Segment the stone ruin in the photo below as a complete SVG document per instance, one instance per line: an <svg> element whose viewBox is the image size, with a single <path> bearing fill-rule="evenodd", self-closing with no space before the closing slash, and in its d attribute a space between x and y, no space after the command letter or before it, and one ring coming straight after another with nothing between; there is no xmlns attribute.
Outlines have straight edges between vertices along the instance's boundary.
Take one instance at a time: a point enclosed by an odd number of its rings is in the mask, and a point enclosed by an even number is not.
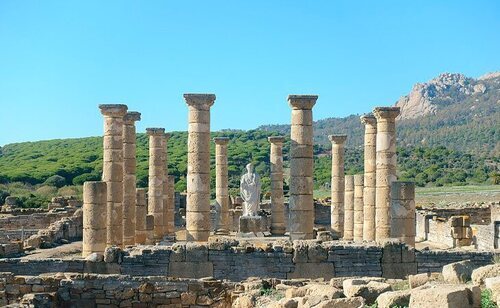
<svg viewBox="0 0 500 308"><path fill-rule="evenodd" d="M498 207L491 207L488 221L478 228L471 217L461 212L451 216L415 209L415 183L398 181L396 171L396 119L399 114L398 107L378 107L360 119L365 127L364 174L345 175L344 148L347 135L331 135L332 151L331 200L327 207L313 199L313 109L318 95L290 95L287 100L291 108L291 147L289 153L290 172L288 202L284 195L283 145L285 137L270 136L271 190L269 194L270 202L261 204L262 224L251 236L243 236L239 231L242 201L240 197L229 195L227 150L230 140L224 137L210 138L210 109L216 100L214 94L184 94L188 107L188 145L187 190L184 195L174 191L175 178L168 174L167 142L170 135L162 128L146 128L149 141L149 188L136 188L136 122L141 120L141 113L128 111L127 105L111 104L99 106L104 119L103 160L102 181L83 183L83 207L25 240L25 246L44 248L52 242L69 242L82 238L81 256L58 258L7 258L0 261L0 304L44 306L197 307L360 307L378 302L378 307L406 306L415 307L478 307L480 287L492 289L495 300L500 300L500 269L498 265L489 265L495 257L495 245L477 244L480 234L494 234L498 224ZM416 241L439 236L443 218L451 233L444 237L451 248L473 244L474 233L478 250L448 250L416 249ZM215 206L211 205L210 168L210 144L213 140L215 144ZM71 200L66 206L78 208L77 201ZM463 285L471 278L476 285Z"/></svg>

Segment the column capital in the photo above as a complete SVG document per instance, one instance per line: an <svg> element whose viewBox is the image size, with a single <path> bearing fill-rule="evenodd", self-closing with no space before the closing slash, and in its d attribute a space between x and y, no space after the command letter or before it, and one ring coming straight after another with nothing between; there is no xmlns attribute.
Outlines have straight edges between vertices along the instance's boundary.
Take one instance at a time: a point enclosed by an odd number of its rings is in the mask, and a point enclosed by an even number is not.
<svg viewBox="0 0 500 308"><path fill-rule="evenodd" d="M347 138L347 135L329 135L328 137L332 144L344 144Z"/></svg>
<svg viewBox="0 0 500 308"><path fill-rule="evenodd" d="M317 99L318 99L318 95L288 95L287 101L288 100L290 106L295 110L311 110L315 104Z"/></svg>
<svg viewBox="0 0 500 308"><path fill-rule="evenodd" d="M220 145L226 145L229 141L230 140L229 137L214 137L213 140L215 144Z"/></svg>
<svg viewBox="0 0 500 308"><path fill-rule="evenodd" d="M128 109L127 105L121 104L101 104L98 106L104 116L117 117L123 117L127 113L127 109Z"/></svg>
<svg viewBox="0 0 500 308"><path fill-rule="evenodd" d="M375 125L376 123L376 117L371 113L367 113L369 114L362 115L360 118L361 123L365 125Z"/></svg>
<svg viewBox="0 0 500 308"><path fill-rule="evenodd" d="M378 119L395 119L400 113L400 107L375 107L373 111L374 116Z"/></svg>
<svg viewBox="0 0 500 308"><path fill-rule="evenodd" d="M207 110L213 105L216 98L215 94L199 94L187 93L183 95L183 96L185 100L186 104L197 109Z"/></svg>
<svg viewBox="0 0 500 308"><path fill-rule="evenodd" d="M163 128L146 128L146 132L148 136L161 136L165 134L165 129Z"/></svg>
<svg viewBox="0 0 500 308"><path fill-rule="evenodd" d="M141 119L141 113L133 111L128 111L124 116L124 120L125 124L133 125L135 121L140 121Z"/></svg>
<svg viewBox="0 0 500 308"><path fill-rule="evenodd" d="M268 141L273 144L281 144L285 141L285 137L283 136L270 136L269 138L268 136Z"/></svg>

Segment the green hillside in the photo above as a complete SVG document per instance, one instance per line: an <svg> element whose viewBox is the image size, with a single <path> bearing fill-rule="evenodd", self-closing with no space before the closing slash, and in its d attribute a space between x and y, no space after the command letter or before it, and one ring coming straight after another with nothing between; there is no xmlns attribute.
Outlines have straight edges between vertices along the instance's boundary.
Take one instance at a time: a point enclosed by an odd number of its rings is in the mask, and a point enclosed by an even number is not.
<svg viewBox="0 0 500 308"><path fill-rule="evenodd" d="M51 196L59 194L81 194L80 184L88 180L99 180L101 176L102 160L102 137L90 137L77 139L55 140L10 144L2 147L0 157L0 184L0 204L8 194L23 196L21 202L26 206L38 206L48 201ZM441 147L406 147L398 149L399 177L404 180L415 180L418 186L432 186L498 183L500 177L494 167L499 163L498 158L485 160L474 155ZM227 136L231 140L228 146L230 191L233 195L238 193L239 179L244 171L244 166L249 162L254 162L256 171L262 176L263 191L267 191L270 185L269 172L269 145L267 137L274 133L257 130L251 131L227 131L211 134L215 136ZM184 191L186 187L185 177L187 170L187 132L174 132L168 142L169 173L176 177L176 191ZM331 159L328 148L322 145L315 145L315 183L317 189L330 181ZM137 134L137 167L138 186L147 188L148 156L148 143L146 134ZM347 148L346 153L346 173L351 174L359 173L363 171L362 151L358 148ZM288 168L288 156L289 141L284 145L285 167ZM215 187L215 163L212 155L212 187ZM212 153L215 151L212 143Z"/></svg>

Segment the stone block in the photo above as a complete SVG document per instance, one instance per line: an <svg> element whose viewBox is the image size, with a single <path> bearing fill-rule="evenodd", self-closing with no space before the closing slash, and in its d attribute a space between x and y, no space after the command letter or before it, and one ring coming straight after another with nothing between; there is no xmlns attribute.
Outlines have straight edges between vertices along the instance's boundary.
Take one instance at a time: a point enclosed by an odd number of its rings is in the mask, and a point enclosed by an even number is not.
<svg viewBox="0 0 500 308"><path fill-rule="evenodd" d="M256 233L261 231L262 225L262 217L260 216L241 216L239 219L239 232L242 233Z"/></svg>
<svg viewBox="0 0 500 308"><path fill-rule="evenodd" d="M330 279L334 277L334 268L333 263L325 262L323 263L297 263L291 273L287 273L287 279L302 278L308 278L312 279L319 278Z"/></svg>
<svg viewBox="0 0 500 308"><path fill-rule="evenodd" d="M441 308L475 308L481 306L480 299L481 301L480 291L479 287L475 286L457 285L438 285L423 289L413 290L410 297L409 307L416 308L440 307Z"/></svg>
<svg viewBox="0 0 500 308"><path fill-rule="evenodd" d="M213 277L213 262L169 262L169 276L180 278L196 278Z"/></svg>
<svg viewBox="0 0 500 308"><path fill-rule="evenodd" d="M187 243L185 247L186 251L186 261L189 262L204 262L208 261L208 249L207 245L195 243Z"/></svg>
<svg viewBox="0 0 500 308"><path fill-rule="evenodd" d="M377 308L383 308L404 307L408 307L410 301L410 297L411 293L410 290L403 290L397 291L387 292L383 293L377 297Z"/></svg>
<svg viewBox="0 0 500 308"><path fill-rule="evenodd" d="M445 282L458 284L459 283L464 283L471 280L472 272L475 266L469 259L464 261L456 262L444 266L442 272L443 277Z"/></svg>

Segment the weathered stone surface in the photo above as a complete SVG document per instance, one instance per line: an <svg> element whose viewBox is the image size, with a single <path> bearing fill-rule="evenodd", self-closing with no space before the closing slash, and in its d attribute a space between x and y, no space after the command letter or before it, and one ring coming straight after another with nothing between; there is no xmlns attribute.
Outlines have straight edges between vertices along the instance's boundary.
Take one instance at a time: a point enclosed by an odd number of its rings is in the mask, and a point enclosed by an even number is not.
<svg viewBox="0 0 500 308"><path fill-rule="evenodd" d="M473 283L477 285L483 285L485 281L486 278L496 277L500 276L500 263L496 263L496 264L489 265L475 269L472 273L471 276Z"/></svg>
<svg viewBox="0 0 500 308"><path fill-rule="evenodd" d="M313 307L322 308L360 308L365 307L365 300L361 297L353 297L349 298L341 298L328 300L320 303L316 306Z"/></svg>
<svg viewBox="0 0 500 308"><path fill-rule="evenodd" d="M382 283L383 279L379 278L362 278L358 279L348 279L343 282L343 287L344 293L348 298L357 297L359 296L365 299L366 303L370 305L374 303L379 295L383 293L391 290L390 284L383 282Z"/></svg>
<svg viewBox="0 0 500 308"><path fill-rule="evenodd" d="M459 308L471 308L480 307L480 289L476 286L454 285L438 285L427 288L415 290L411 292L409 307L416 308L440 307Z"/></svg>
<svg viewBox="0 0 500 308"><path fill-rule="evenodd" d="M410 288L416 288L426 284L430 279L430 273L420 273L422 274L410 275L408 277Z"/></svg>
<svg viewBox="0 0 500 308"><path fill-rule="evenodd" d="M462 261L449 264L443 267L442 274L445 282L450 283L464 283L471 280L471 276L474 268L474 264L469 260L464 260L466 261Z"/></svg>
<svg viewBox="0 0 500 308"><path fill-rule="evenodd" d="M408 307L410 301L410 297L411 293L410 290L401 290L403 291L398 291L386 292L379 295L376 301L377 303L377 308L383 308L404 307Z"/></svg>

